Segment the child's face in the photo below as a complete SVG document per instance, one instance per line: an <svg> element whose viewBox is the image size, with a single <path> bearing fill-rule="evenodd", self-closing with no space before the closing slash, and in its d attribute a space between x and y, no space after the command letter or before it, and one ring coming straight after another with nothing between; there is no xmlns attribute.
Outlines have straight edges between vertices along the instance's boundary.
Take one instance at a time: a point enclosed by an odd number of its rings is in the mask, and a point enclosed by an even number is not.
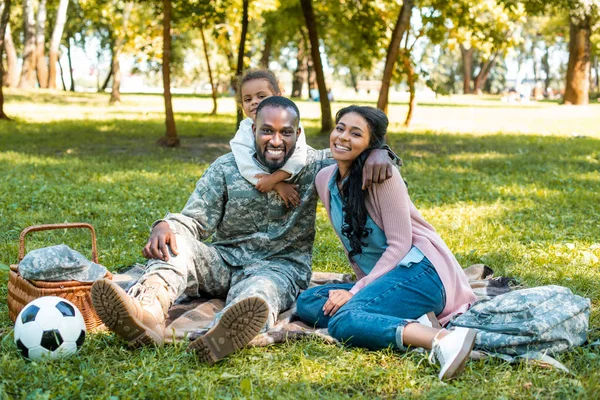
<svg viewBox="0 0 600 400"><path fill-rule="evenodd" d="M245 82L242 86L241 91L242 107L245 114L253 120L256 120L256 110L261 101L268 97L281 94L279 93L274 93L268 81L264 79L255 79Z"/></svg>

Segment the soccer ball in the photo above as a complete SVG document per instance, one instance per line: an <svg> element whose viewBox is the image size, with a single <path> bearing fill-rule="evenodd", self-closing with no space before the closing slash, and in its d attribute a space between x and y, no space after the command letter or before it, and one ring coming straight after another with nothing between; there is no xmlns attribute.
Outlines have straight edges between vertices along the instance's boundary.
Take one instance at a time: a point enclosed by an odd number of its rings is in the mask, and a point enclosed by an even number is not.
<svg viewBox="0 0 600 400"><path fill-rule="evenodd" d="M54 359L71 355L77 352L84 342L86 330L83 316L76 306L64 298L52 296L46 296L34 300L25 306L16 318L14 332L14 341L22 356L30 360L38 360L45 356Z"/></svg>

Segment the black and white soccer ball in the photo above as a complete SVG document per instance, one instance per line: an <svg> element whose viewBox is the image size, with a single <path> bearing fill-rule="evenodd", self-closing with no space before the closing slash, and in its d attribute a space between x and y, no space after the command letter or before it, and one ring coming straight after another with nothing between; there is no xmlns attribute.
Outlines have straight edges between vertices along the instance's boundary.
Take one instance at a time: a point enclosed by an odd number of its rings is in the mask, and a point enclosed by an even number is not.
<svg viewBox="0 0 600 400"><path fill-rule="evenodd" d="M33 300L22 309L15 322L14 335L14 341L22 356L30 360L38 360L44 357L55 359L75 354L84 343L86 331L85 322L81 313L74 304L63 298L52 296L46 296Z"/></svg>

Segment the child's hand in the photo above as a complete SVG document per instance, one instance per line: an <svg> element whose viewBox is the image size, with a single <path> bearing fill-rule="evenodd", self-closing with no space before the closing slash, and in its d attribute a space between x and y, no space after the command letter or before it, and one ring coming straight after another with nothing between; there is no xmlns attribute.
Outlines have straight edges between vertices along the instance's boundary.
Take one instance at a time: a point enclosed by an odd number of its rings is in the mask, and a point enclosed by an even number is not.
<svg viewBox="0 0 600 400"><path fill-rule="evenodd" d="M265 193L270 191L274 189L275 186L278 182L278 180L274 179L273 174L259 174L255 176L260 179L256 185L256 188L261 192Z"/></svg>
<svg viewBox="0 0 600 400"><path fill-rule="evenodd" d="M301 204L300 198L297 189L298 185L291 184L283 182L280 182L275 185L275 189L282 199L288 208L292 207L296 207Z"/></svg>

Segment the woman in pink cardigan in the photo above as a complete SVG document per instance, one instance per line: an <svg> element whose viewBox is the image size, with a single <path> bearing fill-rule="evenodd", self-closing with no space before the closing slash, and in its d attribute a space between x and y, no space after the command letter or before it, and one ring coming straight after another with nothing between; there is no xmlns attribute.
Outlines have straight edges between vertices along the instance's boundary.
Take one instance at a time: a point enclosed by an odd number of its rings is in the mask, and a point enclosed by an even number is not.
<svg viewBox="0 0 600 400"><path fill-rule="evenodd" d="M383 146L388 124L387 116L378 109L353 105L340 110L336 116L336 126L330 136L330 147L337 164L324 169L317 175L315 184L333 227L343 245L358 280L355 284L333 284L316 287L306 291L298 297L297 310L300 318L321 328L328 328L331 335L340 341L374 350L392 347L402 350L409 346L431 349L431 357L435 357L441 365L439 379L451 379L462 371L475 341L475 331L461 327L450 331L442 328L454 315L464 312L476 299L461 268L449 249L430 224L426 222L410 200L406 186L397 170L393 169L392 177L381 184L375 184L365 190L362 186L362 167L371 150Z"/></svg>

